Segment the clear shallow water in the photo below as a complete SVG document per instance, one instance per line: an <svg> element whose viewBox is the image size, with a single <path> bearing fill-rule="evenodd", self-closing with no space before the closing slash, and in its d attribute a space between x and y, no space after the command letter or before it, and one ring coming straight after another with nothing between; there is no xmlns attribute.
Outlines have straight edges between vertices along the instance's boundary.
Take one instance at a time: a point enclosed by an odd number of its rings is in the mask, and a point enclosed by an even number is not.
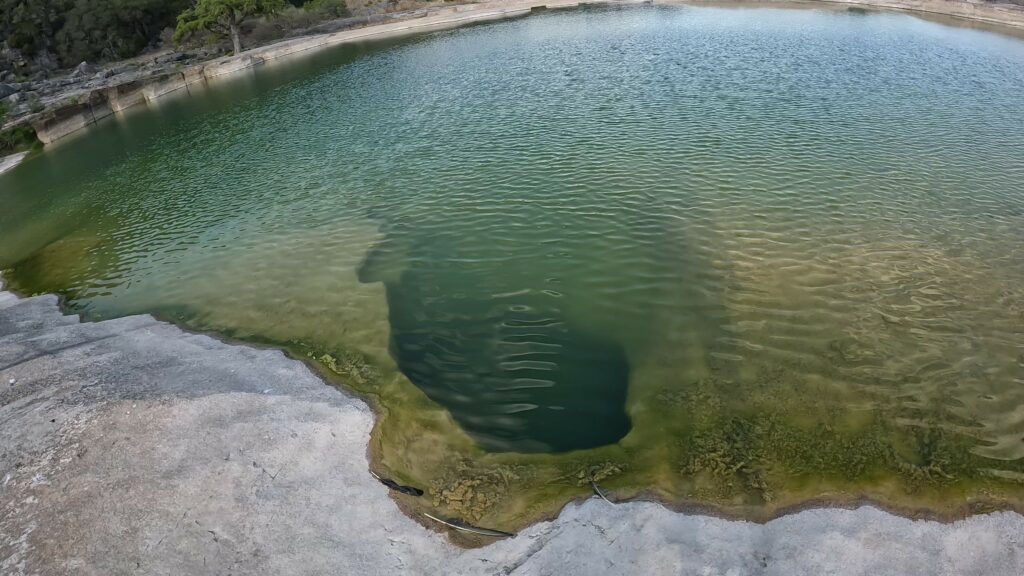
<svg viewBox="0 0 1024 576"><path fill-rule="evenodd" d="M750 434L740 425L769 405L798 426L858 429L882 420L896 455L916 467L935 465L926 431L938 431L970 446L971 467L1020 479L1024 443L1024 42L992 34L944 27L900 15L860 15L840 12L647 7L553 13L375 46L347 48L262 70L254 76L103 126L0 177L0 265L17 289L65 293L72 307L94 318L153 311L236 336L298 345L387 371L392 362L490 452L560 452L615 443L641 433L647 445L714 445L700 419L707 417L737 451ZM718 465L689 452L678 465L692 475Z"/></svg>

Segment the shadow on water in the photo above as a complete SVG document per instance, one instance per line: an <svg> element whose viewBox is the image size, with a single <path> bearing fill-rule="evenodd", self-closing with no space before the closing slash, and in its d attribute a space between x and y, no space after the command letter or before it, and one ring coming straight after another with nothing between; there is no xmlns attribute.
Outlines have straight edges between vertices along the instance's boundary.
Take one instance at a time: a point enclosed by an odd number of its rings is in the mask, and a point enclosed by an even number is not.
<svg viewBox="0 0 1024 576"><path fill-rule="evenodd" d="M496 300L483 285L474 285L474 274L460 274L435 261L420 261L420 265L396 272L394 242L385 241L369 253L359 272L361 282L385 282L391 330L391 352L403 373L432 399L446 407L461 427L490 452L564 452L616 443L632 428L625 407L630 368L624 348L616 342L587 333L567 320L556 307L544 304L543 298L529 292L505 295Z"/></svg>

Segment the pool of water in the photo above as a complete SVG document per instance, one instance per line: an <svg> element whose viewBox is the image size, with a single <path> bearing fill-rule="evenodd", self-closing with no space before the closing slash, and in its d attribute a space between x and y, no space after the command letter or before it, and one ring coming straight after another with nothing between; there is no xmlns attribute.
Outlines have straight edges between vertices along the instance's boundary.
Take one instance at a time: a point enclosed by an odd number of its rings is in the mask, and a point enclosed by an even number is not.
<svg viewBox="0 0 1024 576"><path fill-rule="evenodd" d="M789 445L771 445L779 430L794 427L846 454L864 448L864 463L842 462L867 475L944 467L940 439L968 460L955 472L1024 477L1024 41L992 33L948 27L903 15L804 10L637 7L563 12L336 50L268 66L249 75L106 123L0 176L0 268L19 291L63 293L70 307L94 319L153 311L196 328L299 348L373 389L373 378L398 370L488 453L561 453L622 443L625 461L662 459L685 477L728 469L750 480L748 451L758 452L758 475L785 479L818 472L842 474Z"/></svg>

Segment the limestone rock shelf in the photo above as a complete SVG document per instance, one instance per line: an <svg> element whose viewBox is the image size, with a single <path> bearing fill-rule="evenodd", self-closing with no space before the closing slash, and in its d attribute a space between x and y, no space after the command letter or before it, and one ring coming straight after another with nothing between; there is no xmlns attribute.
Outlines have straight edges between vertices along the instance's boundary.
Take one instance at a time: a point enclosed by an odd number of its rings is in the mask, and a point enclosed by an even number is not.
<svg viewBox="0 0 1024 576"><path fill-rule="evenodd" d="M304 365L278 351L231 344L140 315L87 324L61 313L56 296L21 297L0 293L0 574L270 574L870 574L1015 576L1024 573L1024 517L1011 511L977 516L950 524L905 519L871 508L806 510L762 525L677 513L649 501L612 505L595 498L568 506L555 520L534 525L515 537L473 550L462 550L403 514L369 472L366 451L374 415L363 402L325 384Z"/></svg>

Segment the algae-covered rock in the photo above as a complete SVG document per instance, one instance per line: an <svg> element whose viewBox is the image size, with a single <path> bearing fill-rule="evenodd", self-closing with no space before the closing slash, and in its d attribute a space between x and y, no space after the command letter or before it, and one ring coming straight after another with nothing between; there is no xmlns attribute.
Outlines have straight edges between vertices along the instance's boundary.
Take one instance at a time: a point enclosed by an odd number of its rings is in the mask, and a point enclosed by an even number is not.
<svg viewBox="0 0 1024 576"><path fill-rule="evenodd" d="M501 465L486 467L477 467L469 460L462 460L453 468L449 470L441 477L432 482L429 490L434 506L443 506L469 520L477 521L507 496L511 485L523 478L524 468Z"/></svg>
<svg viewBox="0 0 1024 576"><path fill-rule="evenodd" d="M380 380L381 374L379 369L371 364L362 354L354 351L345 351L336 355L325 353L317 355L311 353L310 355L324 366L333 372L346 378L351 385L362 387L375 385Z"/></svg>
<svg viewBox="0 0 1024 576"><path fill-rule="evenodd" d="M577 485L582 486L587 485L591 482L599 482L616 475L622 474L626 466L609 461L599 463L587 466L579 470L576 475Z"/></svg>

